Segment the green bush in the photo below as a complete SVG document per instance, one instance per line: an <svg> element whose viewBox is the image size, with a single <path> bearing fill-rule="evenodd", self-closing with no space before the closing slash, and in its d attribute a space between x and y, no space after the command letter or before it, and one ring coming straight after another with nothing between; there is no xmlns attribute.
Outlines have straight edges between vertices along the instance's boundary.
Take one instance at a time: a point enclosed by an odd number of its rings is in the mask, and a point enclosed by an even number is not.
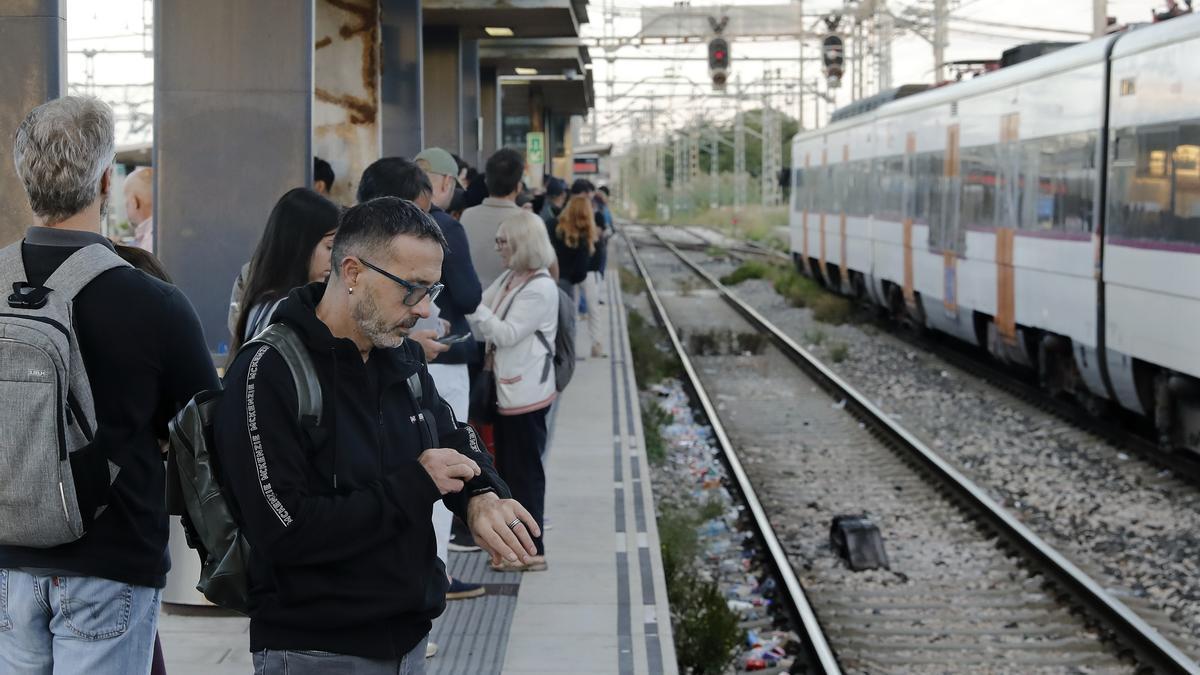
<svg viewBox="0 0 1200 675"><path fill-rule="evenodd" d="M743 263L732 272L720 278L720 282L725 285L736 285L748 279L767 279L772 278L775 272L772 266L760 261L754 260L750 260Z"/></svg>
<svg viewBox="0 0 1200 675"><path fill-rule="evenodd" d="M641 388L647 388L669 377L676 377L681 372L681 366L673 351L659 348L661 333L657 328L649 324L637 311L630 309L628 313L628 324L630 344L634 363L635 376Z"/></svg>
<svg viewBox="0 0 1200 675"><path fill-rule="evenodd" d="M849 322L852 317L854 308L851 301L843 297L830 294L823 294L818 297L814 298L810 304L813 311L813 317L818 321L838 325Z"/></svg>
<svg viewBox="0 0 1200 675"><path fill-rule="evenodd" d="M722 510L719 500L709 500L702 507L689 499L683 504L662 503L658 518L658 528L679 667L683 672L722 674L735 656L733 650L745 637L739 625L739 616L729 608L717 582L697 582L696 563L699 553L698 527L703 521L720 515Z"/></svg>
<svg viewBox="0 0 1200 675"><path fill-rule="evenodd" d="M637 295L643 293L646 289L645 281L639 275L622 265L618 267L619 281L623 293L630 295Z"/></svg>
<svg viewBox="0 0 1200 675"><path fill-rule="evenodd" d="M661 433L663 427L670 424L673 420L668 412L655 402L649 402L643 401L641 408L641 418L648 462L654 465L660 465L666 458L666 444Z"/></svg>
<svg viewBox="0 0 1200 675"><path fill-rule="evenodd" d="M735 657L734 650L744 639L745 633L739 626L739 616L729 608L717 583L712 581L697 583L693 580L684 585L680 604L672 598L672 614L675 620L673 625L679 666L686 672L717 675L725 673Z"/></svg>
<svg viewBox="0 0 1200 675"><path fill-rule="evenodd" d="M837 343L832 345L829 352L830 358L835 364L844 362L848 357L848 346L843 343Z"/></svg>

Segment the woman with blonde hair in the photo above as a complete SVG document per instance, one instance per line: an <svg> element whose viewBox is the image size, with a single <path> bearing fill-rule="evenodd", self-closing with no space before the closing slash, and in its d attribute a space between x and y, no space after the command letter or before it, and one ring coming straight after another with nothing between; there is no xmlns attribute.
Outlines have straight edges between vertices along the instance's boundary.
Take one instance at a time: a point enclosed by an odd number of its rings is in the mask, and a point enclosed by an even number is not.
<svg viewBox="0 0 1200 675"><path fill-rule="evenodd" d="M485 370L490 367L495 388L494 431L497 470L509 487L513 497L528 509L541 527L544 518L545 474L541 459L547 440L547 413L556 396L553 358L558 319L559 291L547 269L555 262L555 254L542 219L530 212L522 211L504 220L497 231L495 247L507 270L483 293L482 301L475 313L467 316L473 328L486 340ZM538 571L546 569L542 538L535 537L537 555L527 564L503 563L493 568L502 571Z"/></svg>
<svg viewBox="0 0 1200 675"><path fill-rule="evenodd" d="M585 313L592 346L592 357L598 357L603 355L597 314L594 310L595 300L594 286L589 286L589 269L592 257L596 254L596 246L600 233L597 227L590 199L584 193L571 196L559 217L551 238L556 252L559 271L559 284L575 298L584 297L587 309Z"/></svg>

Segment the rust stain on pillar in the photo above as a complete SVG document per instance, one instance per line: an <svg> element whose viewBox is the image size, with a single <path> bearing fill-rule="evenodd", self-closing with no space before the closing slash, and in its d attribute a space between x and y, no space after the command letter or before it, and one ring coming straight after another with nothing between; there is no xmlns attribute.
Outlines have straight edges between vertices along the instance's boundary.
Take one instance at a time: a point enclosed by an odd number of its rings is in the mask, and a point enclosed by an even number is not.
<svg viewBox="0 0 1200 675"><path fill-rule="evenodd" d="M337 177L330 196L341 204L353 203L362 170L381 155L381 129L379 124L380 30L379 0L317 0L316 9L314 96L314 152L331 163Z"/></svg>

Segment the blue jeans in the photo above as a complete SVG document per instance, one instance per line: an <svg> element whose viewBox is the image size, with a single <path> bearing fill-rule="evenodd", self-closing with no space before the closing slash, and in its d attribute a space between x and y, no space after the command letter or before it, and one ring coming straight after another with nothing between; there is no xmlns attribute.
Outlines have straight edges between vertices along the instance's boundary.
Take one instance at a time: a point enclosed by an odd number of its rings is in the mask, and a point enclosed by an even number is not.
<svg viewBox="0 0 1200 675"><path fill-rule="evenodd" d="M91 675L123 675L149 672L152 657L161 598L161 589L137 586L95 577L61 576L38 576L16 569L0 569L0 672L42 675L77 673Z"/></svg>
<svg viewBox="0 0 1200 675"><path fill-rule="evenodd" d="M375 659L317 651L295 650L264 650L253 653L254 675L261 675L388 675L426 675L425 654L428 635L399 660L387 659Z"/></svg>

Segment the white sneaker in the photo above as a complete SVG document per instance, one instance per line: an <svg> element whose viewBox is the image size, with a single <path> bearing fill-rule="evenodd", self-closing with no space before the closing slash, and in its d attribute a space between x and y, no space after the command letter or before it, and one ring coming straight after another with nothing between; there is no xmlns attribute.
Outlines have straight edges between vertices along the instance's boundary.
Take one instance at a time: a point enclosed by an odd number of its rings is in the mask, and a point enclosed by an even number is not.
<svg viewBox="0 0 1200 675"><path fill-rule="evenodd" d="M425 658L429 659L435 656L438 652L438 645L432 641L428 641L426 647Z"/></svg>

